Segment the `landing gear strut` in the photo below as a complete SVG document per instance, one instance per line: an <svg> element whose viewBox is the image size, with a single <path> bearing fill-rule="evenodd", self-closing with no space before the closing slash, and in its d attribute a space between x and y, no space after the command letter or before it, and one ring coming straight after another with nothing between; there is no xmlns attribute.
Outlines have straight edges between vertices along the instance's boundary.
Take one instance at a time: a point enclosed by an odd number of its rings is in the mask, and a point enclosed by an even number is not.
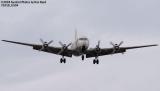
<svg viewBox="0 0 160 91"><path fill-rule="evenodd" d="M66 63L66 58L65 60L64 56L60 59L60 63Z"/></svg>
<svg viewBox="0 0 160 91"><path fill-rule="evenodd" d="M84 60L84 55L82 55L82 60Z"/></svg>

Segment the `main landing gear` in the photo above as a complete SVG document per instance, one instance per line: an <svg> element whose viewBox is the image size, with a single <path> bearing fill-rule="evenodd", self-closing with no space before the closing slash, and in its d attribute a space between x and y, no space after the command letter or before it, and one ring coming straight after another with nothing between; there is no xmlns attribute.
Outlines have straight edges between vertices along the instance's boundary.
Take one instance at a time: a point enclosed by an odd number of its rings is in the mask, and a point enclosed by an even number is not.
<svg viewBox="0 0 160 91"><path fill-rule="evenodd" d="M99 64L99 60L98 57L95 57L94 61L93 59L93 64ZM66 57L65 59L63 55L61 59L60 58L60 63L66 63ZM84 60L84 55L82 55L82 60Z"/></svg>
<svg viewBox="0 0 160 91"><path fill-rule="evenodd" d="M99 62L98 58L96 58L93 60L93 64L99 64Z"/></svg>
<svg viewBox="0 0 160 91"><path fill-rule="evenodd" d="M60 63L66 63L66 58L65 60L64 56L60 59Z"/></svg>
<svg viewBox="0 0 160 91"><path fill-rule="evenodd" d="M84 55L82 55L82 60L84 60Z"/></svg>

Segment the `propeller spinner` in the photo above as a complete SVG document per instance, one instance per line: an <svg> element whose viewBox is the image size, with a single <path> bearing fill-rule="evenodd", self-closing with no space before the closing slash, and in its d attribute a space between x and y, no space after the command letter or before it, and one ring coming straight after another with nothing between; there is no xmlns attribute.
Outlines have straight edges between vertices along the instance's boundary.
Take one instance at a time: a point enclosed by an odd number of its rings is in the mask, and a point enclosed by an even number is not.
<svg viewBox="0 0 160 91"><path fill-rule="evenodd" d="M62 47L58 54L60 54L66 50L72 43L67 44L69 45L64 44L60 41L59 43Z"/></svg>
<svg viewBox="0 0 160 91"><path fill-rule="evenodd" d="M119 44L115 44L112 42L109 43L113 46L114 49L113 52L114 54L118 49L119 51L119 47L123 44L123 42L122 40Z"/></svg>
<svg viewBox="0 0 160 91"><path fill-rule="evenodd" d="M48 42L42 40L44 39L40 39L40 40L42 44L42 48L39 50L41 51L48 47L53 41L54 40L52 40Z"/></svg>

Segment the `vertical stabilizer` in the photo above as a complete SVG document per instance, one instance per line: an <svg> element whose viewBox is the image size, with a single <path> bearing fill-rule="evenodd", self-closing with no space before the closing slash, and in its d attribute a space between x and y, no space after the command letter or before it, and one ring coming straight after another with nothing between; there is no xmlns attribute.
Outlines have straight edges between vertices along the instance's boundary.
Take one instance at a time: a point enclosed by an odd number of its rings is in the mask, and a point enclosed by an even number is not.
<svg viewBox="0 0 160 91"><path fill-rule="evenodd" d="M78 39L77 30L76 28L75 31L75 41Z"/></svg>

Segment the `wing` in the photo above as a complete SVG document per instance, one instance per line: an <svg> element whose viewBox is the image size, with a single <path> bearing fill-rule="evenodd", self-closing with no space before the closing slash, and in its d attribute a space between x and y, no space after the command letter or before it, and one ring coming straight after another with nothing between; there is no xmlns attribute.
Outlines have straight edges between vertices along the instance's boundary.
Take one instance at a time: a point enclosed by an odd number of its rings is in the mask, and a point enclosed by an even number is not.
<svg viewBox="0 0 160 91"><path fill-rule="evenodd" d="M69 49L66 50L59 54L59 52L60 52L62 48L60 47L54 47L48 46L48 47L42 50L40 51L42 51L55 54L59 55L63 55L68 57L72 57L72 55L73 51ZM41 45L26 43L18 42L6 40L2 40L2 41L11 43L23 45L33 47L34 50L40 50L41 49L43 45Z"/></svg>
<svg viewBox="0 0 160 91"><path fill-rule="evenodd" d="M95 57L97 56L110 55L118 53L123 53L127 51L125 50L132 49L141 48L146 47L159 46L156 44L154 45L148 45L140 46L126 47L119 47L119 49L115 51L115 49L113 48L104 48L100 49L99 53L98 51L97 53L96 48L90 49L86 51L86 58Z"/></svg>

